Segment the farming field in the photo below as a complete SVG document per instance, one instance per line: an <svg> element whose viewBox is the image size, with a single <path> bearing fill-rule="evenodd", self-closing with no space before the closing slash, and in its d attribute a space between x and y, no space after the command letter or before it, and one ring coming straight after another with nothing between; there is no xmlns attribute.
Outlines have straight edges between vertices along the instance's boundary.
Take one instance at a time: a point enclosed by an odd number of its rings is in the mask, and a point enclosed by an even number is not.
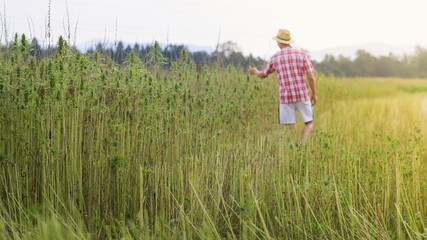
<svg viewBox="0 0 427 240"><path fill-rule="evenodd" d="M314 108L315 122L313 133L302 149L294 144L298 140L277 122L278 91L274 74L264 80L249 76L246 69L222 66L215 63L211 66L197 66L188 59L186 52L168 69L164 69L161 57L155 46L148 62L143 62L131 53L123 67L97 53L89 56L73 52L61 42L53 55L40 61L28 55L29 45L23 40L0 55L0 239L427 239L427 79L355 79L327 77L316 74L318 102Z"/></svg>

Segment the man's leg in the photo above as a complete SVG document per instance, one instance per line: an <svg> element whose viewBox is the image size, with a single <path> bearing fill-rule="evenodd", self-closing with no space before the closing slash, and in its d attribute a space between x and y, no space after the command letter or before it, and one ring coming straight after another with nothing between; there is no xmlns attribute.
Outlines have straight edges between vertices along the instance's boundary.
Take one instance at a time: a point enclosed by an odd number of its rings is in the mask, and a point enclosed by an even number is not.
<svg viewBox="0 0 427 240"><path fill-rule="evenodd" d="M305 123L301 133L301 138L300 143L305 142L312 131L313 127L313 113L312 106L310 101L305 101L307 102L300 102L296 103L297 107L297 111L300 113L301 121Z"/></svg>
<svg viewBox="0 0 427 240"><path fill-rule="evenodd" d="M286 139L289 142L293 142L296 140L295 131L295 125L296 121L295 116L296 112L295 111L295 106L292 104L279 104L279 110L278 108L279 118L279 124L283 124L287 126L288 130L287 134Z"/></svg>
<svg viewBox="0 0 427 240"><path fill-rule="evenodd" d="M308 137L312 131L313 127L313 121L308 121L310 122L306 122L302 130L301 139L302 142L305 142Z"/></svg>

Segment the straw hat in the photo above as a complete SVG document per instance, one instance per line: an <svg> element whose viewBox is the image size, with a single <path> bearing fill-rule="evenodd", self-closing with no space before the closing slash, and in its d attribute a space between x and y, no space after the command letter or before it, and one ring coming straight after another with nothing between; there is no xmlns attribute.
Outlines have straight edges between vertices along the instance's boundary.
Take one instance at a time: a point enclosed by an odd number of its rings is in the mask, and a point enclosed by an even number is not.
<svg viewBox="0 0 427 240"><path fill-rule="evenodd" d="M286 29L279 29L279 30L276 37L271 38L276 41L284 44L290 44L294 42L290 35L290 31Z"/></svg>

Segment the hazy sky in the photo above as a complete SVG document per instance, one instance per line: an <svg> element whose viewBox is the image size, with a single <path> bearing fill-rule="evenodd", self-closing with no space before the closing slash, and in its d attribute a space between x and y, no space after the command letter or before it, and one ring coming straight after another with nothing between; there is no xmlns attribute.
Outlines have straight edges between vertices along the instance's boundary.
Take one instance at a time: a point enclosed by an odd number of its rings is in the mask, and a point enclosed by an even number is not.
<svg viewBox="0 0 427 240"><path fill-rule="evenodd" d="M314 51L332 47L353 45L372 42L380 42L395 45L419 45L427 46L427 0L265 0L260 1L250 0L98 0L51 0L51 25L54 43L59 35L65 35L68 23L66 3L67 4L71 30L71 38L74 39L74 32L77 25L76 38L77 44L98 40L112 42L117 39L129 43L149 43L155 40L176 44L187 44L214 47L220 38L221 43L230 40L238 43L244 53L265 57L277 51L276 43L271 39L280 27L290 29L296 47ZM48 13L49 0L0 0L0 7L3 30L5 18L10 40L12 32L27 33L40 39L44 38ZM5 42L3 33L1 42Z"/></svg>

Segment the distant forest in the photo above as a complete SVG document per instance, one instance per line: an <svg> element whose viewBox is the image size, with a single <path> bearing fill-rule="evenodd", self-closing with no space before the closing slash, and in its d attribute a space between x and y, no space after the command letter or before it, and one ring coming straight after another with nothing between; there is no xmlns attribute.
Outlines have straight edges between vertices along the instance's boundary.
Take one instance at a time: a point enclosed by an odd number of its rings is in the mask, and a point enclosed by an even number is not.
<svg viewBox="0 0 427 240"><path fill-rule="evenodd" d="M414 55L408 55L400 57L393 55L376 57L363 50L358 50L355 59L351 59L343 56L335 57L329 55L324 58L322 62L313 62L314 67L318 72L322 72L326 75L331 75L343 77L392 77L415 78L427 78L427 49L417 46Z"/></svg>
<svg viewBox="0 0 427 240"><path fill-rule="evenodd" d="M236 43L230 41L220 44L213 53L208 53L204 51L189 52L184 45L178 45L170 44L162 48L158 49L164 58L165 67L169 67L172 63L181 58L184 50L188 56L188 59L192 61L197 65L210 65L215 62L223 67L228 65L239 66L245 69L252 65L261 68L265 65L265 60L259 57L253 57L252 55L246 56L243 55ZM150 54L153 50L155 44L149 45L141 45L137 44L125 46L123 42L119 41L113 46L106 46L108 44L98 43L93 47L88 49L84 54L92 54L96 52L109 57L119 64L125 63L128 55L133 51L143 62L148 60L150 58ZM37 39L32 39L33 49L30 54L34 56L38 59L45 57L54 52L55 48L47 49L41 47ZM75 48L72 48L76 51L79 51Z"/></svg>
<svg viewBox="0 0 427 240"><path fill-rule="evenodd" d="M328 55L320 62L312 61L316 71L320 72L328 76L332 75L340 77L394 77L417 78L427 78L427 50L418 45L414 55L408 55L401 57L393 55L376 57L363 50L358 51L355 58L351 59L343 56L335 57ZM175 45L171 44L158 49L164 58L165 67L167 67L181 57L184 51L188 56L189 59L198 65L210 65L214 62L223 67L230 65L239 66L246 70L251 65L260 68L264 68L266 61L259 57L244 56L236 43L230 41L218 45L216 50L212 53L208 53L204 51L192 52L186 51L185 45ZM123 42L119 42L113 47L108 47L100 42L83 54L92 54L96 51L109 57L119 64L123 64L127 60L127 55L133 51L142 61L147 60L149 57L154 45L141 45L137 44L124 46ZM41 47L36 39L32 39L32 50L30 54L40 59L54 52L54 48L48 49ZM19 38L15 35L15 42ZM15 45L12 42L11 46Z"/></svg>

